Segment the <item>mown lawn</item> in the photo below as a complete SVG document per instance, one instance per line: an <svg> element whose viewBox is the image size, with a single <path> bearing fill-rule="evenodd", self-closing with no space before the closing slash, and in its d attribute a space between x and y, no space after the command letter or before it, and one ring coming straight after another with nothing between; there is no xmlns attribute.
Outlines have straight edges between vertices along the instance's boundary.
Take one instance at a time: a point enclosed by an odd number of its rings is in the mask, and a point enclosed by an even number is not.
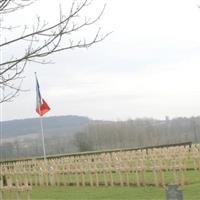
<svg viewBox="0 0 200 200"><path fill-rule="evenodd" d="M152 187L117 187L119 186L111 187L74 187L58 186L60 187L33 187L31 194L31 199L40 200L161 200L165 199L165 189L161 187L160 188ZM197 184L193 184L186 186L184 186L183 191L184 200L195 200L200 199L200 183L195 183Z"/></svg>
<svg viewBox="0 0 200 200"><path fill-rule="evenodd" d="M134 186L126 187L115 186L113 187L92 187L88 186L84 187L68 186L59 186L55 187L33 187L33 190L31 194L31 199L40 200L162 200L166 199L165 196L165 188L161 187L155 187L151 186L139 187ZM190 170L184 172L185 181L187 185L183 187L183 194L184 200L196 200L200 199L200 171ZM165 181L168 183L173 182L173 177L171 172L165 172ZM153 183L153 173L149 172L145 174L145 178L149 183ZM119 181L118 174L114 173L113 176L114 182ZM133 180L134 179L133 175L129 174L129 179Z"/></svg>
<svg viewBox="0 0 200 200"><path fill-rule="evenodd" d="M82 186L78 187L74 185L75 186L33 186L30 196L31 196L31 200L162 200L166 199L165 196L165 187L158 187L150 186L154 181L152 172L148 172L145 174L145 178L147 185L145 186L138 187L135 185L121 187L116 185L112 187L111 186L105 187L107 186L94 187L96 186ZM192 170L184 171L184 180L186 184L183 188L183 194L184 200L196 200L200 199L200 171ZM173 182L173 176L172 172L165 171L164 178L167 183ZM113 179L114 183L119 182L119 174L113 172ZM135 178L133 174L129 174L128 179L133 183L135 183ZM17 198L9 197L8 193L4 194L5 199L15 199ZM20 196L20 200L25 199L24 193ZM127 177L123 176L123 181L125 181ZM76 182L74 176L70 177ZM99 179L102 181L103 179L100 175ZM87 180L89 182L89 177L85 177Z"/></svg>
<svg viewBox="0 0 200 200"><path fill-rule="evenodd" d="M31 195L31 199L38 199L51 200L55 199L66 200L113 200L118 199L116 200L124 199L128 200L139 199L164 199L164 189L162 188L148 187L144 188L130 187L124 187L124 188L115 186L117 187L98 187L100 188L94 187L53 187L49 188L41 187L34 187Z"/></svg>

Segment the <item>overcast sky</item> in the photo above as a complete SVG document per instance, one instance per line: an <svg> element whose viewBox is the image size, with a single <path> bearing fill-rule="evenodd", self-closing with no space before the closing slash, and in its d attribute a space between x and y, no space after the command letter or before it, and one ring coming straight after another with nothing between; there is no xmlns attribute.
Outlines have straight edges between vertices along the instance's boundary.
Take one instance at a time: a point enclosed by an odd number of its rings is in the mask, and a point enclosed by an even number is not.
<svg viewBox="0 0 200 200"><path fill-rule="evenodd" d="M200 115L200 8L198 8L200 1L188 0L103 0L94 0L93 10L91 12L92 17L106 1L107 5L104 15L97 25L102 27L102 32L114 31L106 40L86 50L84 49L63 52L50 57L55 63L50 65L30 64L26 67L25 77L22 88L29 89L29 92L21 93L19 97L12 102L3 104L3 120L37 117L35 110L35 88L34 71L37 71L38 77L43 98L47 101L52 110L45 116L66 115L78 115L87 116L93 119L124 120L131 118L151 117L163 120L166 115L170 117L186 116L187 117ZM23 12L23 16L27 15L32 16L25 19L17 15L17 20L22 23L33 23L35 15L40 15L47 21L55 20L53 13L58 12L59 2L63 3L63 12L66 6L63 1L54 0L48 1L48 6L46 6L47 0L40 0ZM10 19L4 19L8 24ZM90 38L91 31L87 33Z"/></svg>

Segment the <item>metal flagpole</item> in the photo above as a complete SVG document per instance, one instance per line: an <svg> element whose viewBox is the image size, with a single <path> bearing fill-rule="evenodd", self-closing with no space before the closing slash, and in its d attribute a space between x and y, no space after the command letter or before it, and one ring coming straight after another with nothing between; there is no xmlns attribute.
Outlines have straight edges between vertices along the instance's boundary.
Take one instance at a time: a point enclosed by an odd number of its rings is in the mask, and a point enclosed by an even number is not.
<svg viewBox="0 0 200 200"><path fill-rule="evenodd" d="M46 152L45 145L44 134L43 123L43 119L41 115L41 109L39 104L38 109L40 117L40 124L41 130L42 142L43 156L45 163L46 161ZM37 104L39 100L38 99L38 93L40 93L39 88L38 89L39 85L37 85L36 88L37 92L36 90L37 94L35 95L37 95L36 98ZM35 71L36 84L38 84L37 77L37 75ZM41 94L40 96L40 102L41 100Z"/></svg>
<svg viewBox="0 0 200 200"><path fill-rule="evenodd" d="M42 97L40 92L39 83L38 81L36 72L35 71L36 85L36 104L37 102L36 108L36 112L39 114L40 118L41 133L42 137L42 141L43 155L45 163L47 164L46 154L45 143L44 133L43 126L43 120L42 116L47 112L51 109L50 108L43 98Z"/></svg>
<svg viewBox="0 0 200 200"><path fill-rule="evenodd" d="M46 163L46 152L45 145L44 136L43 123L43 119L41 115L40 118L40 123L41 129L42 139L43 153L44 160Z"/></svg>

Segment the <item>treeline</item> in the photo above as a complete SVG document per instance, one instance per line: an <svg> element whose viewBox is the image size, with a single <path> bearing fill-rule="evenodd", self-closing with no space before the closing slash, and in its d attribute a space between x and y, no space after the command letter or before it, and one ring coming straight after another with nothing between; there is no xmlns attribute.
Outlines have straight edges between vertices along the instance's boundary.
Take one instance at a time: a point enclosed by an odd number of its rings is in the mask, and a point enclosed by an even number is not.
<svg viewBox="0 0 200 200"><path fill-rule="evenodd" d="M44 156L43 155L43 150L41 134L38 134L37 137L20 139L16 138L16 140L3 142L3 143L0 147L0 160L7 160L19 158L36 157ZM77 152L78 150L76 146L72 143L70 142L73 140L73 136L63 135L54 136L56 135L52 136L49 136L45 137L45 145L46 153L47 155L51 155L67 153Z"/></svg>
<svg viewBox="0 0 200 200"><path fill-rule="evenodd" d="M96 121L92 121L86 129L82 132L77 133L74 137L75 144L79 151L83 151L98 150L107 149L130 148L138 148L174 144L182 143L191 142L195 143L200 142L200 117L184 118L178 118L170 120L166 117L165 121L150 119L140 119L124 121L110 122Z"/></svg>
<svg viewBox="0 0 200 200"><path fill-rule="evenodd" d="M178 118L170 120L167 117L166 120L143 119L139 119L123 121L96 121L90 120L87 125L76 133L71 135L56 134L56 129L54 134L46 135L45 138L45 143L46 151L48 155L87 151L100 150L124 148L135 148L155 146L191 142L195 143L200 142L200 117L194 117L190 118ZM36 137L31 138L25 137L24 139L20 138L21 139L16 138L12 141L8 141L3 143L0 148L1 155L1 159L5 160L9 159L36 156L42 156L42 143L41 136L39 133Z"/></svg>

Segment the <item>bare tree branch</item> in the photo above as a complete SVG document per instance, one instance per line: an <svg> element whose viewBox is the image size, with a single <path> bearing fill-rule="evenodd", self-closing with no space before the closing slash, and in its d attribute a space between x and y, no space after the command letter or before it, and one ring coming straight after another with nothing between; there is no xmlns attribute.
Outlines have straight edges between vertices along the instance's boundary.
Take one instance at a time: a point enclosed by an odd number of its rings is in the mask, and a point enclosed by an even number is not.
<svg viewBox="0 0 200 200"><path fill-rule="evenodd" d="M103 14L105 9L105 4L98 15L94 18L88 18L81 14L93 3L89 0L83 0L81 1L74 1L71 5L69 13L65 15L62 10L60 5L59 17L58 21L54 24L50 24L46 22L41 20L40 17L37 17L37 23L33 26L31 31L28 25L22 27L21 34L12 39L7 37L5 41L1 40L0 45L0 50L5 47L12 48L22 45L24 48L24 53L16 56L12 55L10 59L4 60L0 63L0 87L7 91L6 95L2 98L0 98L0 103L12 100L21 90L21 81L17 86L17 82L23 78L23 73L26 66L28 62L33 62L43 64L48 63L45 59L50 55L54 53L71 49L80 48L87 48L96 43L100 42L106 38L110 33L105 34L101 35L101 29L99 28L93 38L89 39L86 38L82 39L76 37L76 40L73 34L79 33L89 26L93 25L100 19ZM0 0L0 14L4 15L11 12L24 8L31 5L35 0ZM2 28L0 24L0 29L6 29L12 31L14 26L3 27Z"/></svg>

